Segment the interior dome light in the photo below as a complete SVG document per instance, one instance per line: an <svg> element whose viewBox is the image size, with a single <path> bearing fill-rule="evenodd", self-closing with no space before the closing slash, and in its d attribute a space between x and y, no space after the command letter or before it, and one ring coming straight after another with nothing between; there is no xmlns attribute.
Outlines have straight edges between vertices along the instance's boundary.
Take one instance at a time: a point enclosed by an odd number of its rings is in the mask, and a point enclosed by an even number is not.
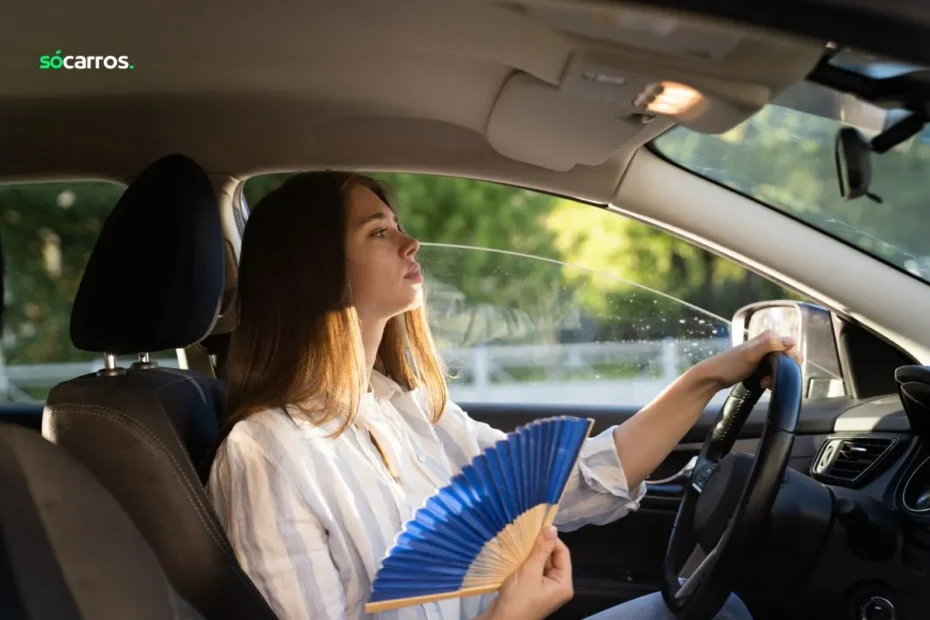
<svg viewBox="0 0 930 620"><path fill-rule="evenodd" d="M688 86L674 82L663 81L663 82L647 85L634 101L634 105L657 114L674 115L683 113L692 108L703 99L702 93Z"/></svg>

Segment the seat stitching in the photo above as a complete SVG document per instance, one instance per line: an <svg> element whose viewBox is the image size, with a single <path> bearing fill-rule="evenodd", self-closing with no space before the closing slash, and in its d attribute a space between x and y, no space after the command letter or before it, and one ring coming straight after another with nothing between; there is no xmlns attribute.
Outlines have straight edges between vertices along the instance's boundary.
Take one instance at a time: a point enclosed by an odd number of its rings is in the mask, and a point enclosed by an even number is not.
<svg viewBox="0 0 930 620"><path fill-rule="evenodd" d="M154 388L152 392L158 392L168 387L174 386L179 383L183 383L188 382L193 383L203 400L206 401L206 389L197 378L184 374L177 369L163 368L164 373L176 377L175 380L164 383L161 385Z"/></svg>
<svg viewBox="0 0 930 620"><path fill-rule="evenodd" d="M203 502L192 492L192 485L185 475L178 471L182 468L168 448L159 438L136 420L114 409L92 405L63 404L54 404L55 413L63 413L67 412L84 413L106 419L110 419L125 426L132 432L143 439L152 439L168 457L175 467L172 472L176 479L180 477L186 498L193 504L198 518L208 531L213 540L227 556L227 560L236 557L229 543L216 535L217 526L209 518L205 519ZM262 602L267 606L267 602L249 578L246 582L254 594L258 594ZM239 579L243 581L242 569L237 558L232 567L239 569L234 571ZM175 438L180 442L177 434L174 430L173 425L169 424Z"/></svg>

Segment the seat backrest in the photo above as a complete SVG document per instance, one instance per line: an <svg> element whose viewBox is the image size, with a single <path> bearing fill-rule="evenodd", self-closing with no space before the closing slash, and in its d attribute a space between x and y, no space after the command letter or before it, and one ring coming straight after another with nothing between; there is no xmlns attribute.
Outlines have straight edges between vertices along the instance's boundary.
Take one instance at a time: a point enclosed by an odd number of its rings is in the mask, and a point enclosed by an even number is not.
<svg viewBox="0 0 930 620"><path fill-rule="evenodd" d="M43 420L43 435L81 461L115 497L143 533L178 592L208 618L236 619L275 618L272 610L240 567L210 505L203 486L218 431L222 389L214 379L185 370L161 368L148 361L147 353L187 347L206 338L215 322L223 290L223 237L218 205L208 176L196 163L178 154L157 160L133 181L107 219L87 266L72 310L71 337L78 348L103 354L106 368L58 385L49 394ZM116 367L116 355L140 355L140 360L127 368Z"/></svg>
<svg viewBox="0 0 930 620"><path fill-rule="evenodd" d="M34 431L9 424L0 424L0 595L0 618L7 620L126 620L198 620L203 617L176 593L159 564L157 558L136 527L114 499L82 465Z"/></svg>

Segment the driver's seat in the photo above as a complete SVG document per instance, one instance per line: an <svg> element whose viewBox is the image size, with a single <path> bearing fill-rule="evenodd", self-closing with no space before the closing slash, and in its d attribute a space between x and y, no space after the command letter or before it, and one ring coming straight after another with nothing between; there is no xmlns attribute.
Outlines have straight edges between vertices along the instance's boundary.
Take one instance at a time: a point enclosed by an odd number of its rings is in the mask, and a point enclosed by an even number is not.
<svg viewBox="0 0 930 620"><path fill-rule="evenodd" d="M118 500L146 538L178 592L209 620L275 619L273 611L240 566L202 486L218 434L218 420L222 407L222 386L211 377L176 368L161 368L146 359L149 353L186 348L209 335L216 319L224 286L224 241L218 205L210 179L200 166L182 155L171 155L154 162L132 182L108 218L86 268L72 311L71 337L78 348L99 353L106 358L106 369L59 384L48 395L42 433L82 462ZM141 357L127 369L119 367L115 358L121 354Z"/></svg>

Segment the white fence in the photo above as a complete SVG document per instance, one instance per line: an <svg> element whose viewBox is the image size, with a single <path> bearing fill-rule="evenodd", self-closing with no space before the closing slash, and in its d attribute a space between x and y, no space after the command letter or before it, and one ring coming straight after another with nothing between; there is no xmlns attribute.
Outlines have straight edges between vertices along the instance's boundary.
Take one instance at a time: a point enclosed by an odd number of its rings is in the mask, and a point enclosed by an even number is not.
<svg viewBox="0 0 930 620"><path fill-rule="evenodd" d="M731 347L727 339L678 340L668 339L651 341L582 343L542 345L498 345L442 350L443 356L454 376L450 388L452 399L463 402L487 402L543 404L639 405L649 402L691 364ZM13 400L33 400L26 391L49 389L59 382L103 368L102 360L87 362L0 366L0 390ZM159 365L178 367L177 359L159 359Z"/></svg>
<svg viewBox="0 0 930 620"><path fill-rule="evenodd" d="M453 380L450 386L451 398L461 402L483 402L525 404L643 405L652 400L686 369L695 363L733 346L725 339L677 340L668 339L655 341L560 344L548 346L536 345L498 345L444 350L443 355L452 372L462 378ZM605 366L627 366L622 376L613 376L610 371L599 372ZM537 369L531 379L521 379L514 369L523 370L528 368ZM713 402L722 401L723 394L717 396Z"/></svg>

